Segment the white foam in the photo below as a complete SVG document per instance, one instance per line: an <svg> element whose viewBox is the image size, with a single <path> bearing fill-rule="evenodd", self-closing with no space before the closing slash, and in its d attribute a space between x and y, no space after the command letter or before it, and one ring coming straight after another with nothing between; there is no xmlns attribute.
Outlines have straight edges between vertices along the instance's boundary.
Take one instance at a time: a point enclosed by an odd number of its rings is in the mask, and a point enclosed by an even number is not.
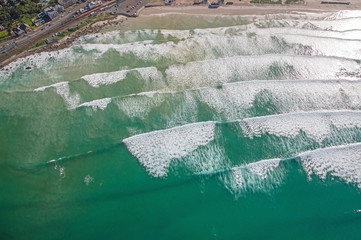
<svg viewBox="0 0 361 240"><path fill-rule="evenodd" d="M102 85L107 85L111 84L124 80L129 70L123 70L114 72L106 73L99 73L88 75L82 76L81 78L88 82L88 84L92 86L97 88Z"/></svg>
<svg viewBox="0 0 361 240"><path fill-rule="evenodd" d="M248 109L253 107L255 100L261 98L261 102L271 102L278 113L284 113L305 111L347 109L361 109L361 81L337 80L258 80L256 81L248 81L224 84L219 88L213 88L209 87L179 92L170 91L162 92L143 92L122 97L114 100L118 107L130 117L139 117L144 119L149 112L156 111L165 102L176 107L173 108L161 108L162 116L169 116L167 128L179 125L197 121L198 101L205 103L214 110L212 119L232 121L232 120L244 118ZM170 112L175 113L170 116Z"/></svg>
<svg viewBox="0 0 361 240"><path fill-rule="evenodd" d="M220 84L230 82L234 82L242 80L250 80L264 77L272 73L272 71L278 71L282 76L273 76L288 79L335 79L339 78L358 79L352 75L347 77L347 72L360 74L359 64L352 60L323 57L293 56L285 55L263 55L261 56L240 56L188 63L183 65L172 65L166 70L167 80L170 86L176 86L180 88L192 88Z"/></svg>
<svg viewBox="0 0 361 240"><path fill-rule="evenodd" d="M345 182L349 184L354 184L361 188L361 144L359 143L343 146L333 147L306 152L299 155L301 164L308 175L310 176L314 174L321 179L324 180L329 176L338 178Z"/></svg>
<svg viewBox="0 0 361 240"><path fill-rule="evenodd" d="M54 169L58 171L59 171L59 176L63 178L66 176L65 167L64 166L60 166L59 164L59 166L56 164L55 163Z"/></svg>
<svg viewBox="0 0 361 240"><path fill-rule="evenodd" d="M241 32L235 35L229 34L224 34L225 30L221 30L217 33L211 29L207 29L206 32L197 31L197 34L184 36L188 38L183 39L176 43L170 41L158 44L155 44L151 41L138 42L131 44L82 44L81 47L87 51L96 50L101 55L110 49L116 50L120 55L131 54L142 60L158 62L162 60L166 59L172 63L186 63L190 61L195 61L207 59L214 59L220 57L226 57L240 55L263 54L267 52L274 51L275 49L282 51L277 44L275 45L271 40L269 36L260 37L251 39Z"/></svg>
<svg viewBox="0 0 361 240"><path fill-rule="evenodd" d="M129 31L123 32L119 30L103 33L97 33L91 34L81 37L77 42L85 44L89 43L110 44L118 43L119 44L124 44L138 42L147 41L156 39L158 32L158 31L151 29L140 29L142 30ZM165 30L160 30L162 34ZM177 32L174 34L177 34L178 30Z"/></svg>
<svg viewBox="0 0 361 240"><path fill-rule="evenodd" d="M144 166L149 174L155 177L162 177L166 176L172 160L178 159L186 156L191 153L199 147L206 145L214 139L215 122L204 122L200 123L195 123L169 129L151 132L134 136L123 140L126 146L133 156L134 156L139 160L140 164Z"/></svg>
<svg viewBox="0 0 361 240"><path fill-rule="evenodd" d="M87 187L90 183L94 182L94 178L88 174L88 175L84 177L84 182L86 185Z"/></svg>
<svg viewBox="0 0 361 240"><path fill-rule="evenodd" d="M262 36L266 37L273 36L277 36L281 37L290 35L293 36L309 37L313 39L321 39L323 38L343 40L359 40L360 30L352 30L343 32L324 30L320 29L316 26L309 22L305 23L304 22L300 22L296 25L300 26L294 26L285 28L285 27L260 28L254 27L248 27L246 32L254 32L258 36ZM299 42L304 45L306 45L309 43ZM342 41L338 43L342 45Z"/></svg>
<svg viewBox="0 0 361 240"><path fill-rule="evenodd" d="M289 44L291 43L296 44L300 44L312 47L313 51L309 54L315 54L319 55L332 56L357 59L361 59L361 41L349 40L342 40L338 39L326 38L315 37L294 35L293 36L289 35L283 35L282 38L284 40ZM360 36L361 32L358 32Z"/></svg>
<svg viewBox="0 0 361 240"><path fill-rule="evenodd" d="M348 10L342 10L344 11L340 11L333 13L326 17L325 18L324 20L328 21L331 20L335 20L349 18L361 18L361 11L353 10L352 11Z"/></svg>
<svg viewBox="0 0 361 240"><path fill-rule="evenodd" d="M160 87L162 82L163 77L162 73L155 67L146 67L144 68L139 68L135 69L141 76L141 77L145 82L147 84L153 84L155 80L157 83Z"/></svg>
<svg viewBox="0 0 361 240"><path fill-rule="evenodd" d="M77 107L81 101L80 96L79 94L75 92L73 93L70 92L70 90L68 82L63 82L61 83L60 83L52 85L56 90L57 94L59 94L63 99L67 105L69 109L73 109Z"/></svg>
<svg viewBox="0 0 361 240"><path fill-rule="evenodd" d="M318 13L314 14L308 13L276 14L272 15L243 17L235 16L202 17L203 22L212 18L211 22L220 20L235 24L244 23L247 18L248 24L236 26L200 29L196 29L191 32L187 30L159 30L165 39L171 36L181 40L176 43L170 41L159 44L153 44L159 31L150 29L123 32L115 31L103 34L94 34L83 37L77 42L95 42L96 44L87 43L79 44L86 51L98 50L91 53L91 58L98 57L110 49L114 49L121 54L131 53L142 59L158 61L165 58L181 63L215 58L220 56L224 57L249 54L265 54L280 49L270 41L269 35L294 34L303 34L307 36L326 36L340 38L350 38L358 40L359 32L348 32L340 33L333 31L326 31L332 27L337 31L345 29L349 30L353 28L358 29L359 11L344 11L330 15L330 13ZM33 66L46 71L46 66L51 66L50 71L54 69L52 59L66 64L56 64L63 67L67 64L71 67L74 60L84 56L78 51L74 51L77 46L54 52L44 52L20 59L8 65L13 70L0 72L0 77L7 76L16 69L27 67L29 63ZM338 52L347 51L346 47L340 47L336 50L314 41L317 46ZM257 38L249 39L246 34L255 31ZM318 30L301 29L308 24L314 26ZM326 55L331 55L324 51L320 50ZM293 52L282 52L290 54ZM327 20L323 19L328 16Z"/></svg>
<svg viewBox="0 0 361 240"><path fill-rule="evenodd" d="M113 72L101 73L97 73L89 75L82 76L82 80L83 79L88 82L89 85L96 88L100 87L102 85L107 85L115 83L121 81L125 79L128 73L134 71L139 73L144 81L147 83L152 80L158 80L162 78L162 74L154 67L149 67L145 68L137 68L128 70L124 70Z"/></svg>
<svg viewBox="0 0 361 240"><path fill-rule="evenodd" d="M109 44L81 44L82 48L88 51L97 50L101 55L110 49L114 49L121 54L131 53L141 59L154 61L158 61L165 58L180 63L185 63L190 61L197 61L222 57L229 57L239 55L260 55L275 52L287 54L300 54L299 49L291 49L296 46L280 47L276 42L272 41L270 36L276 36L281 37L285 35L305 36L302 38L298 39L297 43L303 46L314 45L313 54L322 53L327 56L350 57L346 53L353 53L348 47L356 48L358 43L337 42L338 48L330 48L335 44L322 44L317 42L322 38L348 39L359 40L359 32L357 28L347 32L330 31L330 27L334 27L333 21L310 21L307 19L300 20L290 19L262 19L257 21L251 20L252 23L245 25L226 27L199 29L195 29L191 35L189 31L179 30L162 30L158 31L165 37L172 36L182 39L176 43L170 41L159 44L154 44L153 40L138 41L130 43L128 42L117 44L113 42L105 41ZM157 31L153 31L150 38L155 40ZM341 22L339 28L345 28L348 23ZM138 31L134 32L124 34L126 35L137 35ZM311 41L306 37L312 37L317 41ZM253 38L248 37L249 34L256 34ZM333 53L340 53L338 56ZM152 32L151 29L146 32ZM312 26L311 28L305 26Z"/></svg>
<svg viewBox="0 0 361 240"><path fill-rule="evenodd" d="M62 97L68 108L69 109L75 109L79 104L81 100L80 95L77 93L76 92L72 93L70 92L69 83L67 82L61 82L57 83L47 86L40 87L36 89L34 89L34 92L40 92L44 91L49 88L54 88L56 89L56 93Z"/></svg>
<svg viewBox="0 0 361 240"><path fill-rule="evenodd" d="M180 39L184 38L188 38L190 35L188 30L173 30L161 29L157 30L151 29L140 29L142 30L129 31L123 32L119 30L104 33L100 33L90 34L82 37L77 41L80 43L91 43L110 44L114 43L123 44L138 42L142 42L152 40L156 40L158 35L160 34L166 39L169 37L174 37Z"/></svg>
<svg viewBox="0 0 361 240"><path fill-rule="evenodd" d="M62 49L57 51L49 52L42 52L38 53L22 58L20 58L15 61L8 64L4 69L12 69L7 71L0 71L0 81L11 75L14 71L22 69L29 67L41 69L45 71L49 69L47 67L51 66L51 62L72 62L75 58L80 56L70 48L65 48L67 49Z"/></svg>
<svg viewBox="0 0 361 240"><path fill-rule="evenodd" d="M280 159L271 159L267 160L264 160L248 164L247 167L248 170L254 174L258 175L261 179L265 179L270 171L272 171L278 167L280 162Z"/></svg>
<svg viewBox="0 0 361 240"><path fill-rule="evenodd" d="M191 122L197 122L197 114L198 106L196 100L196 99L190 91L185 91L182 100L181 104L177 103L173 105L176 106L172 109L172 113L171 117L167 120L167 128L177 126L181 124L185 124ZM173 96L177 96L179 98L173 97L172 100L177 99L177 101L180 97L179 96L174 94Z"/></svg>
<svg viewBox="0 0 361 240"><path fill-rule="evenodd" d="M334 111L332 112L326 111L324 112L309 112L275 115L245 119L239 122L244 135L250 138L258 137L267 133L273 135L280 137L295 137L301 133L301 131L305 132L307 136L321 143L326 137L331 135L332 127L335 127L341 129L357 127L361 127L361 111Z"/></svg>
<svg viewBox="0 0 361 240"><path fill-rule="evenodd" d="M44 86L34 89L34 92L42 92L49 88L53 87L53 85L48 85L50 86Z"/></svg>
<svg viewBox="0 0 361 240"><path fill-rule="evenodd" d="M119 108L121 110L128 116L132 118L137 117L144 119L149 112L151 111L162 104L166 98L163 94L159 94L155 92L149 92L147 93L140 93L136 95L132 95L115 100L115 102Z"/></svg>
<svg viewBox="0 0 361 240"><path fill-rule="evenodd" d="M278 169L281 159L267 159L247 164L240 167L236 167L232 168L230 172L225 174L222 180L228 190L232 193L238 195L246 192L247 191L257 192L259 191L266 192L277 187L282 183L284 176L283 170Z"/></svg>
<svg viewBox="0 0 361 240"><path fill-rule="evenodd" d="M159 93L155 91L151 91L149 92L141 92L136 94L132 94L128 96L146 96L150 98L152 98L157 94Z"/></svg>
<svg viewBox="0 0 361 240"><path fill-rule="evenodd" d="M358 18L354 17L356 18L343 18L330 21L310 21L311 23L319 28L324 30L335 31L344 31L355 30L359 30L361 29L360 22L360 18Z"/></svg>
<svg viewBox="0 0 361 240"><path fill-rule="evenodd" d="M290 81L286 80L282 81L272 81L249 81L226 84L219 89L215 88L202 88L198 90L200 100L204 102L214 109L216 113L220 114L227 120L235 120L243 117L244 110L252 107L255 100L261 93L261 98L267 98L261 101L271 101L280 113L284 113L302 111L308 111L322 109L346 109L350 108L359 109L361 101L361 81L329 80L300 80Z"/></svg>
<svg viewBox="0 0 361 240"><path fill-rule="evenodd" d="M106 108L109 103L111 103L112 99L110 98L105 98L103 99L99 99L88 102L83 103L78 106L79 107L91 107L95 112L97 109L104 110Z"/></svg>
<svg viewBox="0 0 361 240"><path fill-rule="evenodd" d="M224 170L229 168L229 162L227 156L223 147L215 142L213 142L201 148L194 151L185 157L181 159L181 164L175 165L175 168L180 168L178 167L183 166L193 174L200 175L210 175Z"/></svg>

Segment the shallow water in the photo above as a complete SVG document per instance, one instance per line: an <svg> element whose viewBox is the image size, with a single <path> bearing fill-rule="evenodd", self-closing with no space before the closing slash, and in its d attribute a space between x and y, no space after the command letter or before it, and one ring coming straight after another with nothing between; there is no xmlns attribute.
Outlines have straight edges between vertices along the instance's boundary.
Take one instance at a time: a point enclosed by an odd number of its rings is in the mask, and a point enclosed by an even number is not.
<svg viewBox="0 0 361 240"><path fill-rule="evenodd" d="M145 16L130 20L118 29L82 37L70 48L53 52L36 54L12 63L0 72L0 209L0 239L291 239L359 239L361 226L361 60L361 11L344 11L336 13L297 13L260 16L201 16L173 14Z"/></svg>

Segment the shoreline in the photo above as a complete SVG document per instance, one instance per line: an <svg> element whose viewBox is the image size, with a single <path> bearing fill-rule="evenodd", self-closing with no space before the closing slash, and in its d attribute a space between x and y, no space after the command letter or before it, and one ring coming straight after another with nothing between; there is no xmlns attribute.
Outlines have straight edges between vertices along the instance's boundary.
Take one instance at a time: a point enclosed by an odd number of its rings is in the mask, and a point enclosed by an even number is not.
<svg viewBox="0 0 361 240"><path fill-rule="evenodd" d="M104 28L109 26L120 25L129 18L120 15L112 19L100 21L90 24L68 35L61 39L56 43L50 45L46 45L36 48L24 51L1 62L0 65L1 66L0 71L2 71L6 66L20 58L25 58L29 56L37 53L44 52L56 51L70 47L77 39L81 37L90 34L100 32Z"/></svg>
<svg viewBox="0 0 361 240"><path fill-rule="evenodd" d="M285 14L293 12L328 12L348 10L357 10L361 9L361 1L353 5L331 4L321 4L320 1L314 0L310 0L305 3L297 4L253 4L244 2L231 5L222 5L218 8L214 9L210 9L205 5L181 4L177 4L169 6L160 6L148 7L140 9L137 14L139 18L146 16L170 14L203 15L238 15L243 16L252 15ZM120 25L131 18L119 15L112 19L101 21L88 25L61 39L55 44L43 46L38 49L27 50L17 55L10 57L2 62L0 71L4 70L6 66L20 58L23 58L37 53L44 52L55 51L69 47L80 37L93 33L99 33L104 28L109 26Z"/></svg>
<svg viewBox="0 0 361 240"><path fill-rule="evenodd" d="M286 13L294 11L311 12L327 12L347 10L361 10L361 1L354 4L349 5L337 4L321 4L321 0L320 1L314 0L308 0L304 3L284 4L265 4L251 3L245 2L235 3L231 5L222 5L219 7L214 9L210 9L205 5L181 4L168 6L164 6L148 7L143 10L141 16L148 16L158 14L185 13L183 14L225 15L262 15L273 14Z"/></svg>

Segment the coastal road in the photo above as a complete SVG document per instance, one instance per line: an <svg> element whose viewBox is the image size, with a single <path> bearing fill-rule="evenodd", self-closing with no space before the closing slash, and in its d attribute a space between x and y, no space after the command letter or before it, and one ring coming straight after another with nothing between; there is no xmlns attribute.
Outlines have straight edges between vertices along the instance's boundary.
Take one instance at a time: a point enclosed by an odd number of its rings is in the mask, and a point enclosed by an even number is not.
<svg viewBox="0 0 361 240"><path fill-rule="evenodd" d="M0 66L5 65L13 60L18 54L22 52L28 48L33 46L37 41L47 38L54 34L80 22L86 17L90 15L94 11L99 11L99 7L93 9L87 12L80 15L74 15L80 8L84 8L86 6L86 2L78 5L62 16L61 15L49 22L34 30L34 31L14 40L9 46L2 49L0 49ZM115 3L113 2L109 2L103 6L109 5Z"/></svg>
<svg viewBox="0 0 361 240"><path fill-rule="evenodd" d="M58 32L64 29L81 21L85 17L90 15L91 12L96 12L100 11L100 9L115 15L136 16L139 10L152 0L126 0L124 1L114 1L108 2L100 7L98 7L80 15L76 15L75 13L82 8L86 7L86 3L83 3L76 6L68 12L62 14L55 18L51 21L24 35L7 43L9 46L0 49L0 67L6 64L14 59L17 55L33 45L40 40L45 39Z"/></svg>
<svg viewBox="0 0 361 240"><path fill-rule="evenodd" d="M0 54L6 53L12 49L21 45L29 42L33 42L33 39L37 38L41 35L42 36L59 27L71 21L74 15L80 8L84 8L86 5L86 3L83 3L76 6L69 11L59 15L51 21L45 24L38 27L31 32L24 34L16 39L10 40L10 42L3 43L3 45L8 45L7 47L0 49Z"/></svg>

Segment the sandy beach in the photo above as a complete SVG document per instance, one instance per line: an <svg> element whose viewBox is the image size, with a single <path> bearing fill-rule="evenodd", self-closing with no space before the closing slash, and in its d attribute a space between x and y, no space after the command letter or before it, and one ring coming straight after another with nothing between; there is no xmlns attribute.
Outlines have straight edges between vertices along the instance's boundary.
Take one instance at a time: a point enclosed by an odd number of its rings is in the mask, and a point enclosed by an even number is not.
<svg viewBox="0 0 361 240"><path fill-rule="evenodd" d="M321 0L309 0L302 4L253 4L246 2L242 2L236 3L236 2L232 5L227 5L221 6L216 9L210 9L205 5L196 6L189 4L182 4L171 6L153 7L144 9L141 13L141 15L163 14L170 13L202 14L230 15L257 15L270 14L285 13L295 11L316 11L329 11L352 10L361 10L361 0L353 1L351 5L339 4L321 4Z"/></svg>

